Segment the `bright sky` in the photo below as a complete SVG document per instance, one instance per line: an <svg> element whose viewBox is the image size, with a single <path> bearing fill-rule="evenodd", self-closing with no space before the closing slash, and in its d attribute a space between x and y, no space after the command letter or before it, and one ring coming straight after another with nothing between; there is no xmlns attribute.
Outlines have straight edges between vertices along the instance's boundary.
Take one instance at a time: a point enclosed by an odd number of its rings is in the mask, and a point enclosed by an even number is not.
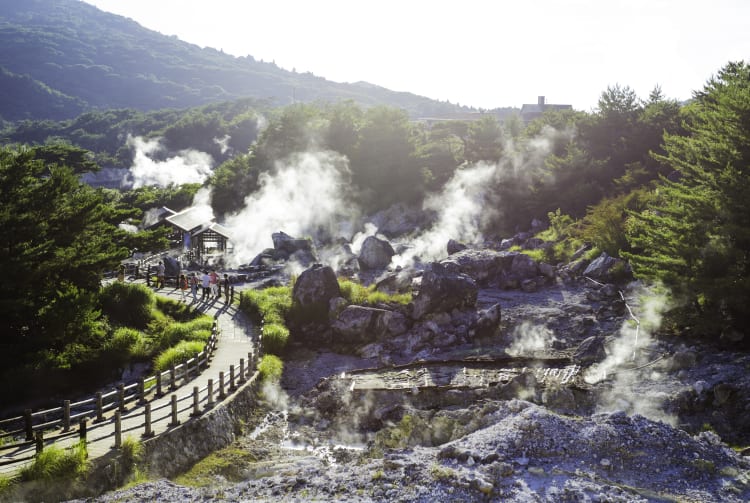
<svg viewBox="0 0 750 503"><path fill-rule="evenodd" d="M131 18L145 27L205 47L212 47L237 56L251 55L289 70L307 71L336 82L365 81L391 89L477 107L491 108L536 103L538 95L546 95L548 103L572 104L575 109L589 111L595 108L601 92L612 85L630 86L644 100L657 83L667 98L687 99L727 62L750 59L750 0L448 0L84 0L102 9Z"/></svg>

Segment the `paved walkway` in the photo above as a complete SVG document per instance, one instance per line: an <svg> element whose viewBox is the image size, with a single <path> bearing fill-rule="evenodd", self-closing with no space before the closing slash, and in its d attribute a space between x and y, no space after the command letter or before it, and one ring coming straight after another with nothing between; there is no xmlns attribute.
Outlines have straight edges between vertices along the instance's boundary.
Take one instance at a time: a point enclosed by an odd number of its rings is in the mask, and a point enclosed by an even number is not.
<svg viewBox="0 0 750 503"><path fill-rule="evenodd" d="M219 373L223 371L225 383L229 382L229 367L234 364L235 376L239 375L239 358L244 358L245 369L249 365L248 354L257 352L259 331L237 308L237 304L227 306L223 297L206 302L194 301L189 293L188 302L199 310L216 318L218 322L219 330L218 342L208 368L203 370L198 376L187 382L183 379L178 380L179 388L171 392L164 385L165 395L157 398L152 394L148 401L152 411L152 431L157 435L171 428L171 395L176 394L178 399L190 395L190 399L178 403L178 419L180 423L189 421L194 410L192 396L194 386L202 389L206 387L209 379L213 379L214 393L219 389ZM115 444L113 413L111 410L100 424L89 421L87 436L89 458L93 459L109 453ZM122 415L122 440L131 437L139 440L144 432L144 406L131 401ZM180 299L180 291L171 286L154 291L157 295ZM34 453L34 447L30 446L13 452L4 452L3 454L22 458ZM0 467L0 473L8 475L15 472L25 463L15 463ZM72 445L79 439L76 433L67 438L59 440L54 444L63 447ZM207 391L201 391L199 396L200 400L200 410L205 411L207 404ZM230 393L228 383L225 390Z"/></svg>

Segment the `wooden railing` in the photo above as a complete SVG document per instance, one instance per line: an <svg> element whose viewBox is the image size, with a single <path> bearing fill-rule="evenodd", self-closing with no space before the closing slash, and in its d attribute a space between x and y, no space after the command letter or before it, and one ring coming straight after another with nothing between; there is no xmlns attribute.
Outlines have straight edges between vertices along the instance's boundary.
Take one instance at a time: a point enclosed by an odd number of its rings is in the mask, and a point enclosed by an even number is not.
<svg viewBox="0 0 750 503"><path fill-rule="evenodd" d="M227 374L221 370L217 384L211 378L203 388L194 387L190 393L180 397L172 393L170 401L153 408L151 402L179 388L181 380L185 385L207 367L217 344L218 328L215 322L211 336L204 350L184 363L127 385L121 383L107 393L98 392L92 397L76 402L65 400L62 406L33 412L29 408L20 416L0 420L0 467L30 460L47 445L78 435L80 439L86 440L89 427L88 422L91 418L98 429L100 425L111 424L112 432L103 438L114 436L114 449L122 446L123 421L134 417L143 416L143 422L127 430L143 428L142 437L153 436L152 424L170 416L170 427L178 425L180 412L192 408L191 416L197 416L227 396L227 391L232 391L251 377L256 355L248 353L247 360L240 358L237 367L230 365ZM137 406L127 413L127 405L135 402Z"/></svg>

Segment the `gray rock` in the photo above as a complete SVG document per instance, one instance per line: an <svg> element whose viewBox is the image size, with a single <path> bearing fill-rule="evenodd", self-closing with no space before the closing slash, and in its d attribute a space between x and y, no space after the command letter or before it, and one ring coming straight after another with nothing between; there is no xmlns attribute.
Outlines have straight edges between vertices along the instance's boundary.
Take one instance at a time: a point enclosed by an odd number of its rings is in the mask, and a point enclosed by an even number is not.
<svg viewBox="0 0 750 503"><path fill-rule="evenodd" d="M451 254L457 253L464 250L468 248L466 245L453 239L450 239L447 244L447 251L448 255L453 255Z"/></svg>
<svg viewBox="0 0 750 503"><path fill-rule="evenodd" d="M477 284L485 286L496 283L499 279L510 267L514 258L519 254L517 252L497 251L484 249L484 250L467 249L451 255L449 260L441 261L442 264L449 262L455 265L460 273L467 275L473 279Z"/></svg>
<svg viewBox="0 0 750 503"><path fill-rule="evenodd" d="M322 312L328 313L330 307L329 303L333 299L341 296L340 290L336 276L332 268L328 266L324 266L320 264L316 264L301 273L294 285L292 293L293 302L298 306L306 310L316 310Z"/></svg>
<svg viewBox="0 0 750 503"><path fill-rule="evenodd" d="M360 252L358 259L362 269L384 269L391 263L391 258L396 254L391 245L388 241L372 236L368 236L363 243Z"/></svg>
<svg viewBox="0 0 750 503"><path fill-rule="evenodd" d="M593 336L584 340L577 348L572 356L573 361L581 365L587 365L604 360L606 358L605 343L604 337L598 336Z"/></svg>
<svg viewBox="0 0 750 503"><path fill-rule="evenodd" d="M448 272L440 263L433 263L428 271L424 272L419 292L413 302L413 317L418 320L429 313L438 312L448 312L455 308L462 309L476 305L478 290L476 282L470 277L464 274Z"/></svg>
<svg viewBox="0 0 750 503"><path fill-rule="evenodd" d="M312 254L313 248L311 240L292 237L285 233L280 231L272 234L272 238L274 249L285 253L289 256L299 251L304 251Z"/></svg>
<svg viewBox="0 0 750 503"><path fill-rule="evenodd" d="M331 326L338 342L351 343L367 343L381 340L389 336L404 334L408 328L406 317L400 313L382 309L353 305L349 305L341 312Z"/></svg>
<svg viewBox="0 0 750 503"><path fill-rule="evenodd" d="M602 254L588 265L588 267L584 270L583 275L594 279L604 279L608 278L610 269L617 263L617 259L609 256L606 252L602 252Z"/></svg>

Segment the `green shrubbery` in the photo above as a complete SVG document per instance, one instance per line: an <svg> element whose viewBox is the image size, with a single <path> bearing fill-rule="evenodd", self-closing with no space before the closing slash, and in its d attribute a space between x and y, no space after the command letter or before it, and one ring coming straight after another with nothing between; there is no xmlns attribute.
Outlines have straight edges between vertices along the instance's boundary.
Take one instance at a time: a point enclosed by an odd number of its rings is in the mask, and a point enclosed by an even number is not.
<svg viewBox="0 0 750 503"><path fill-rule="evenodd" d="M291 287L272 287L261 290L251 290L243 291L240 298L240 309L256 320L263 322L263 334L262 339L263 351L267 353L281 354L286 346L289 336L289 331L286 325L286 318L290 311L292 304Z"/></svg>
<svg viewBox="0 0 750 503"><path fill-rule="evenodd" d="M154 359L155 371L160 372L185 362L192 358L196 357L205 347L205 343L198 341L182 341L162 352Z"/></svg>
<svg viewBox="0 0 750 503"><path fill-rule="evenodd" d="M398 304L405 305L412 301L412 293L392 294L376 290L376 285L365 286L359 283L346 279L339 279L338 282L342 297L347 300L350 304L369 305L381 303L388 304Z"/></svg>
<svg viewBox="0 0 750 503"><path fill-rule="evenodd" d="M283 363L281 359L274 355L267 354L263 356L258 364L258 370L262 381L280 381L283 371Z"/></svg>
<svg viewBox="0 0 750 503"><path fill-rule="evenodd" d="M135 283L113 282L102 289L100 299L103 312L107 314L111 322L125 326L133 327L139 329L146 329L153 320L156 306L156 297L151 289L145 285Z"/></svg>
<svg viewBox="0 0 750 503"><path fill-rule="evenodd" d="M46 446L42 452L37 454L32 464L21 469L20 474L20 478L25 481L32 480L49 480L61 478L74 478L86 474L89 468L89 464L87 460L87 451L85 442L81 441L69 449L63 449L54 445Z"/></svg>

